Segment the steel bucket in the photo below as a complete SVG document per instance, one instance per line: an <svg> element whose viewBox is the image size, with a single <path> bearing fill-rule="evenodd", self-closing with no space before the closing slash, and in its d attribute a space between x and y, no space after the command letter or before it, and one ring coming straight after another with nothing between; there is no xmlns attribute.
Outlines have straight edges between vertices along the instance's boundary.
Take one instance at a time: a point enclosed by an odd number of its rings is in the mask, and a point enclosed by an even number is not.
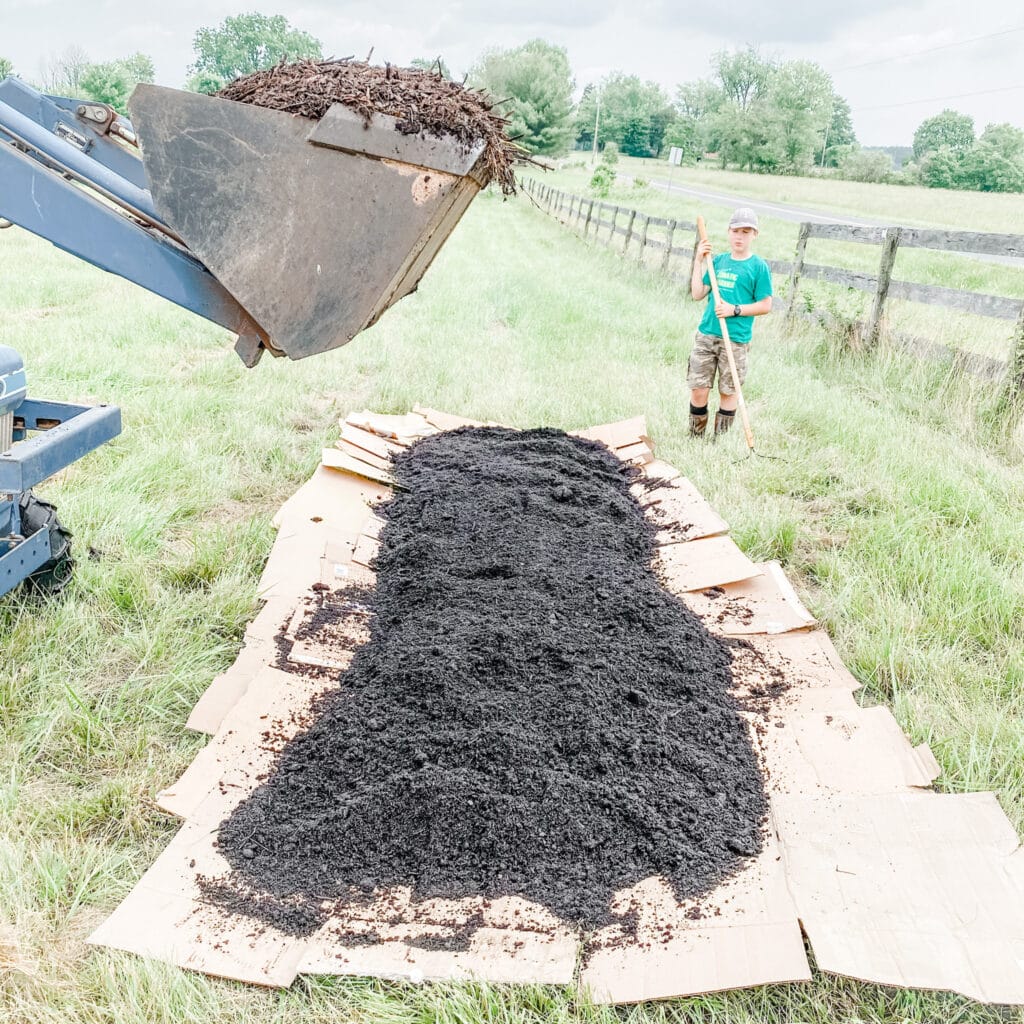
<svg viewBox="0 0 1024 1024"><path fill-rule="evenodd" d="M458 140L397 133L394 118L377 114L367 127L361 115L337 103L318 121L234 101L149 85L138 85L129 102L156 211L265 331L271 349L295 360L344 345L400 298L412 291L481 186L483 141L468 150Z"/></svg>

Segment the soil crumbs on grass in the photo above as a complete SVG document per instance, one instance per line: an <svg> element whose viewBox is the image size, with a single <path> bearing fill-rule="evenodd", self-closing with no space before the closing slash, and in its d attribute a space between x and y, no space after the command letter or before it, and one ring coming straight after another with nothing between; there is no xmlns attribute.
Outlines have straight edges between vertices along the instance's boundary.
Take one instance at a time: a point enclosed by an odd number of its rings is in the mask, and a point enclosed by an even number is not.
<svg viewBox="0 0 1024 1024"><path fill-rule="evenodd" d="M514 162L533 162L526 152L505 134L506 119L493 110L494 102L486 93L449 80L434 72L390 65L378 66L353 60L301 61L285 63L238 78L216 93L218 97L288 112L318 121L334 103L340 103L360 113L368 123L375 112L397 118L396 130L403 134L425 133L440 137L451 136L468 149L483 140L486 178L497 182L505 195L515 194Z"/></svg>
<svg viewBox="0 0 1024 1024"><path fill-rule="evenodd" d="M319 698L310 725L285 746L275 770L220 826L218 846L234 870L207 883L210 899L297 935L310 934L324 919L323 901L358 907L396 887L411 887L412 899L521 896L588 930L614 920L610 900L615 891L661 874L680 900L705 894L761 850L766 801L757 759L731 688L730 653L658 579L651 568L654 529L628 490L632 471L601 445L547 429L468 428L423 439L394 462L400 489L385 506L369 640L359 648L337 687Z"/></svg>

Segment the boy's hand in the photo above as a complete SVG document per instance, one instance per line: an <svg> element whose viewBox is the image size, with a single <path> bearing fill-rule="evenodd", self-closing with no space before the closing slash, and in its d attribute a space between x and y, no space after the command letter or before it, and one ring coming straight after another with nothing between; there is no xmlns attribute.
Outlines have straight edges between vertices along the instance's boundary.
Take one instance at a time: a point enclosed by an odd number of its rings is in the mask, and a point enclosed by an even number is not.
<svg viewBox="0 0 1024 1024"><path fill-rule="evenodd" d="M731 304L724 301L720 301L715 304L715 311L716 317L723 319L732 317L734 308L734 304Z"/></svg>
<svg viewBox="0 0 1024 1024"><path fill-rule="evenodd" d="M706 239L698 242L697 253L697 258L698 262L711 256L712 250L710 239Z"/></svg>

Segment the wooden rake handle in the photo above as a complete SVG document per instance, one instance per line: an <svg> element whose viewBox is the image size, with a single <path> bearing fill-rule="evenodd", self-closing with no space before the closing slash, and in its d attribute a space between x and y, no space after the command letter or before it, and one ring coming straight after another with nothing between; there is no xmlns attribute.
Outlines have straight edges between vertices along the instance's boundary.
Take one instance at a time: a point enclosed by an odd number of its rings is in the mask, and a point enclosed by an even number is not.
<svg viewBox="0 0 1024 1024"><path fill-rule="evenodd" d="M726 352L732 378L736 391L742 424L748 448L753 452L754 448L754 439L751 428L744 398L735 363L731 342L725 318L719 317ZM710 256L705 260L712 290L716 304L722 302L712 258ZM704 220L702 216L698 216L696 221L698 233L701 241L707 241L707 234Z"/></svg>

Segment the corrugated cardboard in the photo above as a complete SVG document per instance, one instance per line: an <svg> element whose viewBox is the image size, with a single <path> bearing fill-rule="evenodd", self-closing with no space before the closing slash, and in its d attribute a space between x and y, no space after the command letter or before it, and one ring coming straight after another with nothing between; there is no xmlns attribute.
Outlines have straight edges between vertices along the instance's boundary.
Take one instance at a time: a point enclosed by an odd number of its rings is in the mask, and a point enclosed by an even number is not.
<svg viewBox="0 0 1024 1024"><path fill-rule="evenodd" d="M650 520L658 526L656 541L659 545L678 543L726 533L728 529L726 522L717 514L689 480L679 475L669 479L654 477L660 484L655 488L645 487L643 480L633 485L631 490Z"/></svg>
<svg viewBox="0 0 1024 1024"><path fill-rule="evenodd" d="M339 470L374 481L390 485L395 482L392 474L388 471L371 465L367 462L337 448L324 448L322 454L322 465L330 469Z"/></svg>
<svg viewBox="0 0 1024 1024"><path fill-rule="evenodd" d="M1024 857L1014 830L991 793L948 795L905 792L885 795L800 796L781 793L773 797L773 811L798 912L821 969L877 983L931 989L949 989L987 1003L1024 1004Z"/></svg>
<svg viewBox="0 0 1024 1024"><path fill-rule="evenodd" d="M983 1001L1024 1004L1024 860L1014 831L991 794L943 795L927 791L940 769L926 744L912 747L887 708L859 708L853 695L859 686L824 633L818 630L777 564L755 567L726 536L691 539L679 528L659 549L657 565L669 588L687 601L716 633L744 638L733 645L734 690L766 772L770 814L763 853L697 905L676 902L663 883L651 878L618 895L615 909L637 915L636 939L614 925L589 938L579 980L601 1002L628 1002L808 978L801 923L821 969L881 983L954 990ZM280 652L273 636L290 622L284 639L294 652L310 583L373 582L368 569L382 524L368 509L387 490L350 475L323 469L278 514L279 538L263 578L270 600L251 626L237 664L213 683L192 715L217 734L179 781L159 795L160 805L188 819L165 852L91 941L157 957L190 968L261 984L288 985L297 972L565 984L573 977L579 939L539 907L494 900L465 950L423 949L423 936L445 936L475 909L473 901L410 903L407 890L393 890L368 907L333 906L329 921L309 940L280 935L205 903L196 875L222 873L227 866L214 846L216 826L271 766L277 746L256 740L272 717L278 744L308 721L310 704L331 680L325 673L304 677L266 667ZM666 493L713 524L694 489L672 467L653 460L643 472L673 482ZM471 422L427 410L418 421L376 423L377 431L411 432ZM646 424L639 420L600 428L617 450L644 443ZM341 941L352 934L368 937L367 945ZM306 653L315 658L318 638L309 637ZM716 610L722 600L733 603L727 615ZM359 422L373 433L372 413Z"/></svg>
<svg viewBox="0 0 1024 1024"><path fill-rule="evenodd" d="M404 446L408 446L421 437L430 435L437 432L437 428L428 423L425 417L415 412L402 415L391 415L374 413L365 410L351 413L342 421L369 431L382 437L391 439Z"/></svg>
<svg viewBox="0 0 1024 1024"><path fill-rule="evenodd" d="M423 407L417 404L413 409L414 413L421 415L430 425L440 431L457 429L464 426L479 427L489 425L484 422L438 411L427 407Z"/></svg>
<svg viewBox="0 0 1024 1024"><path fill-rule="evenodd" d="M364 429L347 421L343 421L341 431L341 439L358 448L371 453L382 459L387 460L405 450L405 446L396 442L380 436L369 430Z"/></svg>
<svg viewBox="0 0 1024 1024"><path fill-rule="evenodd" d="M655 569L664 576L668 589L681 596L688 592L719 586L760 575L762 571L745 555L729 537L722 536L663 546L657 549Z"/></svg>
<svg viewBox="0 0 1024 1024"><path fill-rule="evenodd" d="M351 443L344 438L340 438L336 443L336 448L345 455L364 463L372 468L388 474L392 473L392 464L389 457L381 457Z"/></svg>
<svg viewBox="0 0 1024 1024"><path fill-rule="evenodd" d="M792 586L786 578L777 561L759 564L762 574L739 582L704 590L697 590L684 595L684 601L702 620L710 631L728 636L741 636L753 634L775 634L815 626L815 620L799 600Z"/></svg>
<svg viewBox="0 0 1024 1024"><path fill-rule="evenodd" d="M637 937L624 938L618 925L597 933L586 946L580 983L598 1003L629 1003L782 982L809 980L810 973L794 903L788 889L778 846L773 835L768 833L764 850L743 872L724 883L707 898L678 903L665 883L653 878L617 896L618 906L637 915Z"/></svg>
<svg viewBox="0 0 1024 1024"><path fill-rule="evenodd" d="M580 431L572 432L575 436L601 442L614 451L640 443L648 436L646 417L641 415L626 420L600 425Z"/></svg>
<svg viewBox="0 0 1024 1024"><path fill-rule="evenodd" d="M364 479L319 467L308 481L281 507L274 519L279 531L260 580L260 591L267 603L247 629L240 656L229 670L215 678L194 707L186 726L198 732L215 733L229 710L261 668L274 662L277 652L274 637L289 620L302 596L325 575L325 556L330 551L331 585L343 578L367 577L365 568L346 569L372 507L390 493L390 489Z"/></svg>

